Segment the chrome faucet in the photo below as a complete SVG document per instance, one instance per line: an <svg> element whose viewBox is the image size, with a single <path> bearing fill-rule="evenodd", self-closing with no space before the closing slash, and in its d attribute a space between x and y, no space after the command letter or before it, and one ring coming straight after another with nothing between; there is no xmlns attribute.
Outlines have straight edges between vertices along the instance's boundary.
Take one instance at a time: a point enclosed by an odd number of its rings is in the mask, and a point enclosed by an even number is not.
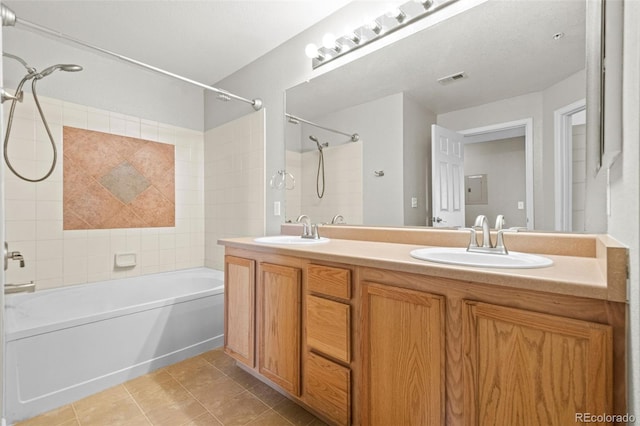
<svg viewBox="0 0 640 426"><path fill-rule="evenodd" d="M320 239L320 237L317 224L311 224L310 218L305 214L299 216L295 222L302 223L303 227L301 238L316 239Z"/></svg>
<svg viewBox="0 0 640 426"><path fill-rule="evenodd" d="M334 216L331 221L331 224L342 224L346 222L344 222L344 218L342 215L338 214Z"/></svg>
<svg viewBox="0 0 640 426"><path fill-rule="evenodd" d="M473 228L476 229L480 228L482 231L482 248L493 248L491 240L490 230L488 221L485 215L477 215Z"/></svg>
<svg viewBox="0 0 640 426"><path fill-rule="evenodd" d="M504 243L503 233L517 232L527 228L515 227L504 229L504 216L499 214L496 220L497 236L495 246L492 242L487 218L483 215L479 215L476 219L473 228L463 228L471 232L471 236L469 245L466 251L476 252L500 254L508 255L508 251ZM476 238L476 230L481 228L483 235L482 241L482 246L478 246Z"/></svg>

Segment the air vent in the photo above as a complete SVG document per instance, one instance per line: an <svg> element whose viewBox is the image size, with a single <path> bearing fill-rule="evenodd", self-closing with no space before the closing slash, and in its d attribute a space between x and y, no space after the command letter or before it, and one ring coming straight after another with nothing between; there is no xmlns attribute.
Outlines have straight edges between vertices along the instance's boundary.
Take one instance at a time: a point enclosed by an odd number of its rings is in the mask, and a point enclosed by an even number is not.
<svg viewBox="0 0 640 426"><path fill-rule="evenodd" d="M457 73L443 77L437 80L439 83L444 85L452 83L456 81L461 80L467 78L467 74L464 72L459 72Z"/></svg>

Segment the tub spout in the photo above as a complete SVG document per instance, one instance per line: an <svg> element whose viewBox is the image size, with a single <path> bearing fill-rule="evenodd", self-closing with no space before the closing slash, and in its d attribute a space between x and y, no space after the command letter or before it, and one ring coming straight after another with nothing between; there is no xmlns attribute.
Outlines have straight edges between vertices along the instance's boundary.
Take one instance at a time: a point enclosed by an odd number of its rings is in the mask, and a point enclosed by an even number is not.
<svg viewBox="0 0 640 426"><path fill-rule="evenodd" d="M31 292L29 293L35 292L36 287L34 281L31 281L27 283L17 284L4 284L4 293L9 294L25 292Z"/></svg>

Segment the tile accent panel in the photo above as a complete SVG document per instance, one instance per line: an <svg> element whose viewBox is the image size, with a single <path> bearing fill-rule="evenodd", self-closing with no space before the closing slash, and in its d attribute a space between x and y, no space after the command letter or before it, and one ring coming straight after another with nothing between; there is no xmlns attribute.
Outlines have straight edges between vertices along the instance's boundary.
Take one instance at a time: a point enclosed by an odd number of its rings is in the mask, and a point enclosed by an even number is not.
<svg viewBox="0 0 640 426"><path fill-rule="evenodd" d="M5 220L6 238L11 250L21 251L26 261L25 268L20 268L17 262L10 262L4 282L17 284L34 280L38 290L97 281L203 266L205 241L204 222L204 132L176 127L153 121L40 96L40 100L58 148L59 161L51 177L40 183L30 183L19 180L6 167L4 177L6 215ZM63 141L63 126L154 142L173 150L175 165L175 225L146 228L145 222L154 219L155 211L148 202L171 189L171 185L156 177L156 187L150 186L129 203L142 206L136 215L128 215L126 210L114 209L110 218L101 209L96 213L104 217L104 229L63 229L63 222L67 220L63 215L63 170L65 163L75 161L68 156L67 141ZM25 96L24 102L16 107L9 151L12 162L20 172L28 177L42 176L49 169L52 153L50 145L31 96ZM114 267L115 252L137 252L138 265L124 269ZM102 156L93 172L107 174L122 162L114 162L112 157ZM141 153L126 160L134 168L148 159ZM110 184L90 178L91 185L103 188L104 192L110 194L104 185ZM127 173L128 165L112 173ZM115 197L112 197L115 207L123 203ZM8 108L4 108L5 124L8 116ZM127 189L119 194L126 198ZM72 220L84 221L81 217ZM121 149L128 149L125 143Z"/></svg>
<svg viewBox="0 0 640 426"><path fill-rule="evenodd" d="M136 138L64 126L63 131L64 150L63 197L63 230L164 227L175 227L175 146Z"/></svg>

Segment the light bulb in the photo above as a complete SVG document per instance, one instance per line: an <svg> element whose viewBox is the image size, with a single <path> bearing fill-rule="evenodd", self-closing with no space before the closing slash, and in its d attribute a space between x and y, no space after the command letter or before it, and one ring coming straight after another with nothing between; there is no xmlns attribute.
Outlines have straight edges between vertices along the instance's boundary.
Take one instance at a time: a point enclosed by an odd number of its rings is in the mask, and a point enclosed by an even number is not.
<svg viewBox="0 0 640 426"><path fill-rule="evenodd" d="M312 59L321 57L321 56L318 51L318 49L316 45L312 43L309 43L305 48L305 53L307 57Z"/></svg>
<svg viewBox="0 0 640 426"><path fill-rule="evenodd" d="M377 20L373 20L367 24L367 27L376 34L379 35L382 31L382 27L378 21Z"/></svg>
<svg viewBox="0 0 640 426"><path fill-rule="evenodd" d="M403 11L398 8L395 8L390 10L390 11L385 14L392 19L396 19L398 23L402 23L405 19L406 15Z"/></svg>
<svg viewBox="0 0 640 426"><path fill-rule="evenodd" d="M326 33L328 34L325 34L322 40L323 44L324 47L328 49L335 49L336 47L336 39L334 35L330 33Z"/></svg>

